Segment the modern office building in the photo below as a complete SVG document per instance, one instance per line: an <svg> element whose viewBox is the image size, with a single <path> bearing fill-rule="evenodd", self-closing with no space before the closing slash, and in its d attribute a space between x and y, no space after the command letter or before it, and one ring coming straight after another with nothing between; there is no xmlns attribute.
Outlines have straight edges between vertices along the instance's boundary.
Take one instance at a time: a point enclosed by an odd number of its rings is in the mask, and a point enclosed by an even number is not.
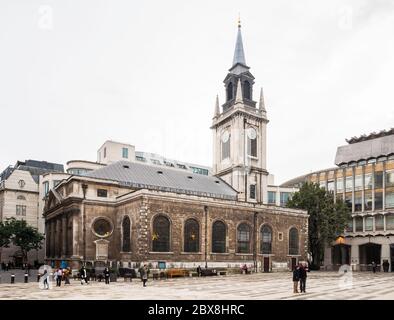
<svg viewBox="0 0 394 320"><path fill-rule="evenodd" d="M344 199L352 213L352 219L343 235L325 251L324 265L328 268L337 268L343 264L352 264L356 270L366 270L370 268L372 261L381 266L386 259L390 264L391 271L394 271L394 129L355 137L347 140L348 144L338 147L335 159L336 167L318 171L291 180L283 184L282 187L298 187L305 181L317 183L323 188L334 193L337 199Z"/></svg>

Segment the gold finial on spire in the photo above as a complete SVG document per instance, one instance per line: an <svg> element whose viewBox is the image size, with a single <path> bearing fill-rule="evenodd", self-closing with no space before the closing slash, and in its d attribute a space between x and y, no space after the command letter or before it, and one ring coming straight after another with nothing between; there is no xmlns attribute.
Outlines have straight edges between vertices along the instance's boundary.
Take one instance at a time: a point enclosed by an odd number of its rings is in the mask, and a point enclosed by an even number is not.
<svg viewBox="0 0 394 320"><path fill-rule="evenodd" d="M238 15L238 26L240 29L241 25L240 12Z"/></svg>

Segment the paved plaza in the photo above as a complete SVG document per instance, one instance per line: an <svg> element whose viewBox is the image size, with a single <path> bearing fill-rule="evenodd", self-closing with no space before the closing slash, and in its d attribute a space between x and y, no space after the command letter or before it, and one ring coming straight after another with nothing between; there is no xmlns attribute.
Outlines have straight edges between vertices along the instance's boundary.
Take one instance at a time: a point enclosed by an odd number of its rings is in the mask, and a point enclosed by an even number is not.
<svg viewBox="0 0 394 320"><path fill-rule="evenodd" d="M307 289L305 294L292 294L291 272L288 273L272 273L266 274L262 273L249 275L233 275L213 277L194 278L179 278L164 280L150 280L147 287L143 287L139 279L135 279L131 282L126 282L121 278L107 286L104 282L92 282L88 285L81 285L79 281L71 279L71 284L46 290L40 289L38 283L33 281L33 276L28 284L18 282L13 284L1 282L0 287L0 299L65 299L69 300L94 299L104 300L115 299L132 300L136 299L147 300L155 299L164 300L181 300L185 299L212 300L224 300L233 299L237 300L298 299L321 299L325 300L342 299L394 299L394 273L357 273L347 274L347 278L335 272L308 272Z"/></svg>

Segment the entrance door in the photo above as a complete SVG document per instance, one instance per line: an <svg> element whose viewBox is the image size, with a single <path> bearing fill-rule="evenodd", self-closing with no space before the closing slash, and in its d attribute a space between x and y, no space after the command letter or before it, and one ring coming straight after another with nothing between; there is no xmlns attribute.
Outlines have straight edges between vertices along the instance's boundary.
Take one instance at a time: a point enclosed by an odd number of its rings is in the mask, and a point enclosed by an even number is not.
<svg viewBox="0 0 394 320"><path fill-rule="evenodd" d="M270 261L269 257L264 257L263 262L263 270L264 272L268 272L270 271L269 264L269 259Z"/></svg>
<svg viewBox="0 0 394 320"><path fill-rule="evenodd" d="M294 270L297 264L297 258L291 258L291 270Z"/></svg>

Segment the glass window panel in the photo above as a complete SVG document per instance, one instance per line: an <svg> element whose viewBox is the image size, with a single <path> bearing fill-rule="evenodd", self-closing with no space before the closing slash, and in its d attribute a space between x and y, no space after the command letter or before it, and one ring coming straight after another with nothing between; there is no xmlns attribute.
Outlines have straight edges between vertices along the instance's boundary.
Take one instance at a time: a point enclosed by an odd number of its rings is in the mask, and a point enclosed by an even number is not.
<svg viewBox="0 0 394 320"><path fill-rule="evenodd" d="M348 191L352 191L353 189L353 177L351 176L347 176L346 179L346 189L347 193Z"/></svg>
<svg viewBox="0 0 394 320"><path fill-rule="evenodd" d="M272 230L269 226L265 225L264 225L261 230L261 242L260 247L261 253L266 254L270 254L272 251Z"/></svg>
<svg viewBox="0 0 394 320"><path fill-rule="evenodd" d="M168 219L166 217L162 216L157 216L154 220L153 225L153 229L152 240L153 244L152 249L155 252L169 252L170 248L170 223Z"/></svg>
<svg viewBox="0 0 394 320"><path fill-rule="evenodd" d="M250 228L247 224L243 223L244 224L239 225L237 229L237 252L240 253L250 253Z"/></svg>
<svg viewBox="0 0 394 320"><path fill-rule="evenodd" d="M369 190L364 192L364 210L366 211L368 211L372 210L372 191Z"/></svg>
<svg viewBox="0 0 394 320"><path fill-rule="evenodd" d="M320 181L319 183L319 187L325 189L326 189L326 181Z"/></svg>
<svg viewBox="0 0 394 320"><path fill-rule="evenodd" d="M128 157L128 148L122 148L122 157L127 159Z"/></svg>
<svg viewBox="0 0 394 320"><path fill-rule="evenodd" d="M292 193L286 192L280 192L280 202L281 206L285 206L290 198L291 194Z"/></svg>
<svg viewBox="0 0 394 320"><path fill-rule="evenodd" d="M386 187L394 187L394 171L387 171L386 174Z"/></svg>
<svg viewBox="0 0 394 320"><path fill-rule="evenodd" d="M348 232L353 232L353 219L351 219L346 226L345 230Z"/></svg>
<svg viewBox="0 0 394 320"><path fill-rule="evenodd" d="M379 210L383 208L383 196L382 192L375 192L375 210Z"/></svg>
<svg viewBox="0 0 394 320"><path fill-rule="evenodd" d="M355 188L356 192L358 190L362 190L362 175L358 175L356 176L355 177Z"/></svg>
<svg viewBox="0 0 394 320"><path fill-rule="evenodd" d="M383 172L381 171L376 171L375 174L375 189L379 189L383 187Z"/></svg>
<svg viewBox="0 0 394 320"><path fill-rule="evenodd" d="M394 230L394 214L390 214L386 216L386 229L389 230Z"/></svg>
<svg viewBox="0 0 394 320"><path fill-rule="evenodd" d="M363 230L363 218L361 217L356 217L355 220L356 228L356 232L362 232Z"/></svg>
<svg viewBox="0 0 394 320"><path fill-rule="evenodd" d="M130 228L130 220L128 216L125 216L122 223L122 230L123 236L122 251L125 252L130 252L131 250Z"/></svg>
<svg viewBox="0 0 394 320"><path fill-rule="evenodd" d="M349 209L352 210L352 193L346 193L345 196L345 202Z"/></svg>
<svg viewBox="0 0 394 320"><path fill-rule="evenodd" d="M366 191L368 189L372 189L372 174L368 173L370 174L365 174L365 187Z"/></svg>
<svg viewBox="0 0 394 320"><path fill-rule="evenodd" d="M375 230L378 231L383 231L384 229L384 216L382 215L376 215L375 218Z"/></svg>
<svg viewBox="0 0 394 320"><path fill-rule="evenodd" d="M268 191L268 203L271 204L275 204L276 202L276 192L274 191Z"/></svg>
<svg viewBox="0 0 394 320"><path fill-rule="evenodd" d="M199 225L197 221L193 219L188 219L185 224L184 237L184 251L187 252L198 252L199 250Z"/></svg>
<svg viewBox="0 0 394 320"><path fill-rule="evenodd" d="M212 230L212 252L217 253L224 253L226 249L226 227L224 223L220 221L216 221L213 225Z"/></svg>
<svg viewBox="0 0 394 320"><path fill-rule="evenodd" d="M372 231L373 229L373 217L366 217L365 220L365 231Z"/></svg>
<svg viewBox="0 0 394 320"><path fill-rule="evenodd" d="M390 192L386 191L386 199L385 204L386 208L393 208L394 206L394 191L392 192Z"/></svg>
<svg viewBox="0 0 394 320"><path fill-rule="evenodd" d="M343 191L343 178L337 178L337 182L336 180L337 184L336 182L337 193L342 193Z"/></svg>
<svg viewBox="0 0 394 320"><path fill-rule="evenodd" d="M355 206L355 211L357 212L362 211L362 192L355 192L355 196L354 200Z"/></svg>
<svg viewBox="0 0 394 320"><path fill-rule="evenodd" d="M327 184L327 189L328 191L332 191L333 193L334 189L334 181L328 181Z"/></svg>

